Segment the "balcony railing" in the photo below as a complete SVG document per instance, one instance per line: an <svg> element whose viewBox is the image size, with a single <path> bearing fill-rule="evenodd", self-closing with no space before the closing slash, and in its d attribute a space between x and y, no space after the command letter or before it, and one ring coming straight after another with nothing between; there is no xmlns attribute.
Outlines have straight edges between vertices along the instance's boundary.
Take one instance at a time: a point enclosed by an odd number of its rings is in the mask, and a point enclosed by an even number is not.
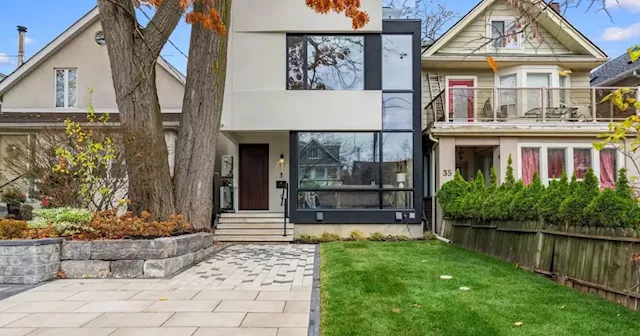
<svg viewBox="0 0 640 336"><path fill-rule="evenodd" d="M632 115L640 115L640 111L632 106L622 111L612 100L603 101L603 98L622 87L557 88L529 88L461 87L451 87L444 90L425 107L428 127L440 122L451 123L472 123L495 122L528 123L547 122L551 123L562 122L610 122L623 120ZM633 98L640 99L640 88L626 88L630 90L625 93L625 98Z"/></svg>

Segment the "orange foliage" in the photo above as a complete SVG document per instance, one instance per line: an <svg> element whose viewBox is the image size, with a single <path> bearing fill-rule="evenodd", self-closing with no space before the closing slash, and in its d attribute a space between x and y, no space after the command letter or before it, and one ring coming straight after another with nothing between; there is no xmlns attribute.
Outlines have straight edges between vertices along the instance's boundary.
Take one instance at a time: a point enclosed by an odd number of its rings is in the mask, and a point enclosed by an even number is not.
<svg viewBox="0 0 640 336"><path fill-rule="evenodd" d="M108 210L94 213L92 220L87 225L87 229L71 238L81 240L112 239L122 239L129 238L138 239L164 237L193 232L190 226L184 219L183 215L171 215L167 221L152 221L150 212L142 212L140 216L134 216L132 212L128 212L122 216L117 216L117 210Z"/></svg>
<svg viewBox="0 0 640 336"><path fill-rule="evenodd" d="M203 25L205 28L213 30L220 34L226 34L227 29L222 20L219 12L213 7L216 0L178 0L186 18L186 22L190 24L198 23ZM307 6L311 8L318 13L325 14L331 11L338 13L344 13L344 15L352 20L352 26L354 30L361 28L369 22L369 17L367 13L361 9L361 0L304 0ZM134 4L138 7L143 6L156 7L160 6L163 0L134 0ZM197 2L204 4L205 10L201 12L195 12L192 5Z"/></svg>

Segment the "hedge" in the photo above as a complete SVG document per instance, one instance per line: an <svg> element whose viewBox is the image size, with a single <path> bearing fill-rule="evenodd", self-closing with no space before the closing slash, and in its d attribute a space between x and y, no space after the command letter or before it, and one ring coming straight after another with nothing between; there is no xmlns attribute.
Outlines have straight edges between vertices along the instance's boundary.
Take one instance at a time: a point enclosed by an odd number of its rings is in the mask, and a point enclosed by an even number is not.
<svg viewBox="0 0 640 336"><path fill-rule="evenodd" d="M514 178L511 156L509 158L505 183L499 186L496 182L496 173L492 168L488 187L480 170L473 181L466 181L457 170L453 180L443 184L437 195L445 217L453 219L496 220L542 220L553 225L580 225L614 227L640 227L640 209L632 196L632 191L628 181L626 169L620 169L615 190L611 189L600 190L598 179L590 168L581 182L573 175L570 184L567 174L563 173L559 180L551 181L547 188L543 185L537 173L533 176L533 182L527 186Z"/></svg>

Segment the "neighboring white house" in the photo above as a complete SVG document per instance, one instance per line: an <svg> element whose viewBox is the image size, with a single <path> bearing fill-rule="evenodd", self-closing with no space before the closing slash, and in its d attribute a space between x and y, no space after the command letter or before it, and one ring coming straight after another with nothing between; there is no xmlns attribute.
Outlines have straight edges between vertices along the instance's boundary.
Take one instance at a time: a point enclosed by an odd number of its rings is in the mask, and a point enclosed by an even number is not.
<svg viewBox="0 0 640 336"><path fill-rule="evenodd" d="M117 122L119 118L111 74L110 65L97 7L82 17L0 82L0 147L4 152L9 144L22 142L29 137L37 136L38 131L56 124L60 125L67 117L81 121L85 119L89 98L89 87L93 90L92 103L97 114L107 112L111 113L111 120ZM184 90L185 76L160 57L156 69L156 80L169 154L169 166L173 169L174 152ZM225 154L226 138L221 135L216 157L219 163L221 155ZM12 173L0 166L3 180L1 185L13 178Z"/></svg>
<svg viewBox="0 0 640 336"><path fill-rule="evenodd" d="M530 182L534 173L538 172L544 183L559 177L563 170L581 177L588 168L593 168L603 187L613 186L618 169L627 165L625 158L611 147L597 152L592 145L598 135L608 130L608 124L636 113L633 109L621 112L612 102L602 102L602 97L616 88L590 86L590 71L608 60L607 55L564 18L554 4L548 6L543 2L528 13L537 10L534 24L523 24L523 11L505 0L483 0L433 44L425 48L422 54L424 115L423 120L427 159L431 164L428 195L433 195L443 183L451 179L458 168L465 178L473 178L479 169L488 178L490 167L496 167L499 182L504 181L508 157L512 156L515 175L526 183ZM498 66L493 70L486 57L491 57Z"/></svg>

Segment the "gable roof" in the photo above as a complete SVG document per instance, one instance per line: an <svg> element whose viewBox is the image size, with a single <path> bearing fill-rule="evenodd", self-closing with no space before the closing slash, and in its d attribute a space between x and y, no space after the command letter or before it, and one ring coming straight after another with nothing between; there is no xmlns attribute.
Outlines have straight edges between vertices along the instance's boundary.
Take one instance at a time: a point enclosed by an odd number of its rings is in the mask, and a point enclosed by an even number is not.
<svg viewBox="0 0 640 336"><path fill-rule="evenodd" d="M39 65L52 56L59 50L99 19L99 11L97 6L96 6L35 54L0 82L0 95L1 95L25 77ZM185 76L172 66L163 58L160 56L157 63L179 81L183 84L185 83Z"/></svg>
<svg viewBox="0 0 640 336"><path fill-rule="evenodd" d="M609 85L624 79L632 74L634 69L640 71L640 61L634 63L632 62L628 53L624 53L618 57L604 64L592 72L590 81L592 86L602 86Z"/></svg>
<svg viewBox="0 0 640 336"><path fill-rule="evenodd" d="M499 0L481 0L478 4L467 13L432 44L423 51L422 56L431 56L436 52L488 9L493 4ZM538 3L539 6L544 6L542 9L553 22L560 27L593 56L597 58L607 58L607 54L603 51L570 23L564 16L554 10L543 1Z"/></svg>

